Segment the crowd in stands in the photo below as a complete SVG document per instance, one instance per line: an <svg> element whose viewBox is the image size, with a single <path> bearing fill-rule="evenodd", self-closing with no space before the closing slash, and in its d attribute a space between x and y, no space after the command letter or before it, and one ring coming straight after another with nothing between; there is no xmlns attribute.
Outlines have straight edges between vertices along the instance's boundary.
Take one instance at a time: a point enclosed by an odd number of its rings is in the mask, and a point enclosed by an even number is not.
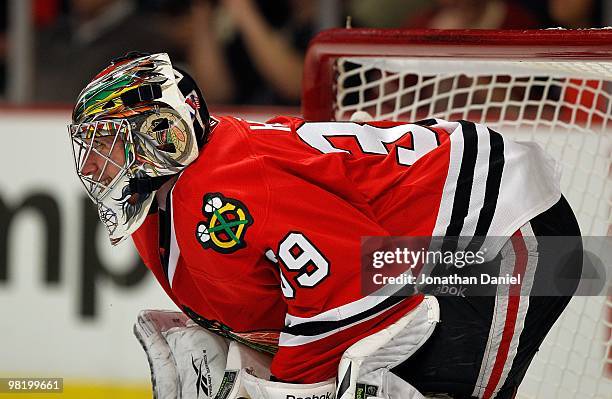
<svg viewBox="0 0 612 399"><path fill-rule="evenodd" d="M149 52L168 52L175 61L193 73L211 104L298 105L300 99L303 58L309 41L320 28L320 1L278 0L31 0L35 58L32 103L71 102L91 76L91 72L99 69L115 56L133 50ZM351 15L353 27L404 28L427 28L524 29L550 27L585 28L606 26L603 0L336 0L343 16ZM9 46L8 31L11 0L0 0L0 99L5 91L7 82L6 67ZM336 21L341 27L345 21Z"/></svg>

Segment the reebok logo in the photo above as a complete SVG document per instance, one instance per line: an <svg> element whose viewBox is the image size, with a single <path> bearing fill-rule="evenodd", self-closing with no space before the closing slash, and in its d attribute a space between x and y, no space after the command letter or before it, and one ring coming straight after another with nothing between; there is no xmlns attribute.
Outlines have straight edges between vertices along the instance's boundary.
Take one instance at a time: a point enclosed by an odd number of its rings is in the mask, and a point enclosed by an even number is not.
<svg viewBox="0 0 612 399"><path fill-rule="evenodd" d="M457 286L452 286L450 287L446 285L442 285L435 288L431 294L432 295L456 296L465 297L465 294L467 290L467 287L462 286L456 287Z"/></svg>
<svg viewBox="0 0 612 399"><path fill-rule="evenodd" d="M333 393L329 392L324 393L326 394L316 395L304 396L300 396L288 394L285 399L332 399L333 397Z"/></svg>
<svg viewBox="0 0 612 399"><path fill-rule="evenodd" d="M207 358L206 352L207 351L203 350L203 357L200 359L194 359L192 354L192 366L196 374L196 386L197 398L200 398L200 391L204 396L206 398L210 397L211 390L210 371Z"/></svg>

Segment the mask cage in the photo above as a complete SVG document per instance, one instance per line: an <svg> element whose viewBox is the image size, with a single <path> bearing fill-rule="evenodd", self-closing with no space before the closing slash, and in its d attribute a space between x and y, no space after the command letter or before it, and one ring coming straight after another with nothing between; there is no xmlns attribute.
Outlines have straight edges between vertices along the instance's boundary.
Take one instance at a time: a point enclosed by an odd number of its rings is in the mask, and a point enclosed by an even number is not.
<svg viewBox="0 0 612 399"><path fill-rule="evenodd" d="M130 175L130 169L134 163L135 158L133 154L134 145L130 125L127 119L119 120L105 120L69 125L69 131L72 145L76 171L87 192L88 196L95 202L101 202L125 175Z"/></svg>

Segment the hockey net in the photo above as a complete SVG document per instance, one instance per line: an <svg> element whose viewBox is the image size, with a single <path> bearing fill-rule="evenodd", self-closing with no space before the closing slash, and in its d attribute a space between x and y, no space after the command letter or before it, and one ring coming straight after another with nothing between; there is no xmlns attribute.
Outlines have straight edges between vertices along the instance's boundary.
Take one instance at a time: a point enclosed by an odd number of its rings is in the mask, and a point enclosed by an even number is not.
<svg viewBox="0 0 612 399"><path fill-rule="evenodd" d="M612 224L612 30L464 31L422 31L339 29L322 32L312 43L306 58L304 79L303 108L304 117L309 120L349 120L364 111L373 118L412 121L433 117L451 120L464 119L487 124L496 130L520 140L536 141L563 165L562 190L576 212L583 236L611 236ZM612 346L610 333L612 324L612 299L603 296L575 297L547 337L530 368L519 392L518 398L609 398L612 393Z"/></svg>

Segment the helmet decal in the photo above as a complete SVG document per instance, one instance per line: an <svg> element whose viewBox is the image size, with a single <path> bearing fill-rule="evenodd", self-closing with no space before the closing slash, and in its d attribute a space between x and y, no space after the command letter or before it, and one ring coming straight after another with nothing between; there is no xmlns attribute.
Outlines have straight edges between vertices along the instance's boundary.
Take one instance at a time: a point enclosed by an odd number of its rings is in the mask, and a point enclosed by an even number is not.
<svg viewBox="0 0 612 399"><path fill-rule="evenodd" d="M156 63L148 61L140 61L136 60L131 62L126 61L111 69L108 72L99 74L81 93L73 114L73 120L78 120L84 117L96 115L96 116L112 114L120 112L128 108L121 96L127 92L136 88L146 83L151 84L162 84L167 82L168 78L159 72L159 67L163 65L170 66L170 62L165 62L161 60Z"/></svg>
<svg viewBox="0 0 612 399"><path fill-rule="evenodd" d="M199 116L201 108L207 113L205 104L193 88L182 93L177 83L186 75L174 69L167 54L162 53L125 58L113 63L98 74L80 93L72 114L72 123L69 127L77 173L92 200L97 204L99 216L106 227L113 245L122 241L142 224L154 199L154 193L132 192L130 181L176 175L196 159L199 153L198 142L202 131L200 127L210 123Z"/></svg>
<svg viewBox="0 0 612 399"><path fill-rule="evenodd" d="M189 134L189 128L184 120L182 120L180 115L171 109L167 108L161 108L153 112L146 113L140 125L135 133L139 137L142 151L137 151L143 159L143 161L149 161L155 163L157 157L164 156L162 161L180 168L181 162L185 162L185 157L190 156L185 150L194 145L193 140L193 136Z"/></svg>

